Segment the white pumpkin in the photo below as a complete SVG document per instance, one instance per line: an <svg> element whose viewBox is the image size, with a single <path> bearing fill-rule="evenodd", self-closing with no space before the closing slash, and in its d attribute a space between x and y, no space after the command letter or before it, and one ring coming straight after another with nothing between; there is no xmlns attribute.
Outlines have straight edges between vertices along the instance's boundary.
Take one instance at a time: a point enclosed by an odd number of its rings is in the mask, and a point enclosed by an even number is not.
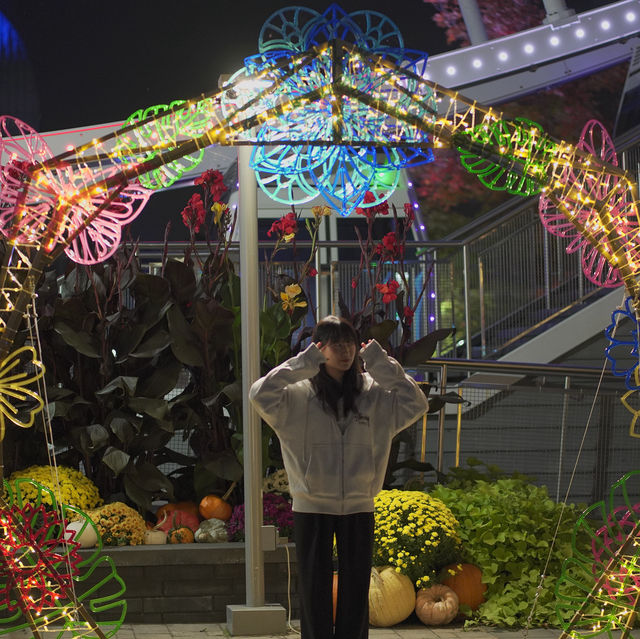
<svg viewBox="0 0 640 639"><path fill-rule="evenodd" d="M415 609L416 597L414 586L410 579L389 566L372 568L369 593L369 621L371 625L381 627L388 627L404 621Z"/></svg>
<svg viewBox="0 0 640 639"><path fill-rule="evenodd" d="M225 521L215 518L211 518L200 523L199 529L195 532L195 541L202 543L213 543L228 542L228 535Z"/></svg>
<svg viewBox="0 0 640 639"><path fill-rule="evenodd" d="M96 546L98 539L98 534L94 525L90 520L75 520L66 525L64 535L65 539L74 541L80 544L81 548L90 548Z"/></svg>
<svg viewBox="0 0 640 639"><path fill-rule="evenodd" d="M146 530L144 534L143 543L147 545L165 544L167 537L167 533L162 530L155 529Z"/></svg>
<svg viewBox="0 0 640 639"><path fill-rule="evenodd" d="M450 588L442 584L437 584L429 588L419 590L416 599L416 613L419 619L426 625L445 625L449 623L456 617L459 607L459 600L457 594Z"/></svg>

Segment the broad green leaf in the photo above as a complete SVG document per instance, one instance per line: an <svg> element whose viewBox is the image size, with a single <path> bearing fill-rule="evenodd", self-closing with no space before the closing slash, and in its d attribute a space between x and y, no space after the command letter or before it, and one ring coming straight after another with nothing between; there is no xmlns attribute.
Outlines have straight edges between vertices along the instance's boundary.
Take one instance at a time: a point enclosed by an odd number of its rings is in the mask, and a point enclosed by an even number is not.
<svg viewBox="0 0 640 639"><path fill-rule="evenodd" d="M200 367L204 366L204 361L202 351L202 347L198 345L197 338L179 307L173 305L167 314L168 326L171 339L171 349L174 355L179 361L188 366L193 366Z"/></svg>
<svg viewBox="0 0 640 639"><path fill-rule="evenodd" d="M131 356L137 358L153 358L170 345L171 339L169 333L162 329L157 330L149 336L137 347L135 351L131 353Z"/></svg>
<svg viewBox="0 0 640 639"><path fill-rule="evenodd" d="M92 335L81 330L76 330L66 323L61 321L54 321L54 328L66 343L80 353L91 358L99 358L102 356L97 339Z"/></svg>
<svg viewBox="0 0 640 639"><path fill-rule="evenodd" d="M109 447L102 457L102 461L107 467L111 469L115 476L118 476L128 465L131 459L130 455L119 449L114 447Z"/></svg>
<svg viewBox="0 0 640 639"><path fill-rule="evenodd" d="M88 456L106 446L109 441L109 433L103 425L97 424L90 424L92 425L83 426L71 429L69 433L69 438L77 449L81 451L84 455Z"/></svg>
<svg viewBox="0 0 640 639"><path fill-rule="evenodd" d="M128 401L128 406L133 410L137 412L146 414L154 418L161 420L168 416L168 404L167 400L155 398L139 397L131 397Z"/></svg>
<svg viewBox="0 0 640 639"><path fill-rule="evenodd" d="M135 394L138 381L138 377L118 376L112 380L101 389L96 391L95 394L99 396L108 395L112 393L121 397L128 396L132 396Z"/></svg>
<svg viewBox="0 0 640 639"><path fill-rule="evenodd" d="M407 367L417 366L425 363L432 358L433 354L436 350L438 341L442 340L451 335L453 329L438 329L418 340L405 349L402 364Z"/></svg>

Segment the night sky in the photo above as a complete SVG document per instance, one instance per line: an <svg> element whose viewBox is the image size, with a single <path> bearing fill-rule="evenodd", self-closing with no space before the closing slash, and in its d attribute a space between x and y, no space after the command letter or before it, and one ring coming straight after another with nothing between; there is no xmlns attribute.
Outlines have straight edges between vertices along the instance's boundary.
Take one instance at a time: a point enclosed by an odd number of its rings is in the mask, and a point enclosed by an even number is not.
<svg viewBox="0 0 640 639"><path fill-rule="evenodd" d="M314 6L322 11L329 3L281 0L260 3L253 0L182 0L174 2L163 0L113 0L102 3L74 0L59 2L36 0L0 0L0 9L11 21L24 41L35 72L39 95L41 119L33 124L42 131L69 128L124 119L139 108L182 98L189 98L216 89L219 75L233 72L243 66L243 58L258 52L257 40L261 26L273 12L293 5ZM341 4L348 12L366 8L386 14L397 23L404 37L406 46L434 53L446 50L444 34L432 22L433 9L419 0L399 0L393 3L376 0L350 0Z"/></svg>
<svg viewBox="0 0 640 639"><path fill-rule="evenodd" d="M112 0L103 3L75 0L56 2L41 0L0 0L0 10L14 26L25 46L34 76L33 108L27 116L6 107L10 92L4 91L0 76L0 112L21 117L41 132L85 126L123 120L138 109L179 99L188 99L216 89L220 74L230 74L242 67L244 57L258 52L258 35L263 24L272 13L293 5L311 6L323 12L329 5L328 1L280 0L261 2L254 0ZM406 47L425 51L432 55L449 50L444 33L432 21L433 7L419 0L344 0L340 5L348 12L367 9L385 14L397 24L404 38ZM132 226L134 233L150 240L162 240L166 222L178 216L190 194L186 188L153 196L143 215ZM609 2L605 0L571 0L566 3L580 12ZM185 231L179 223L173 226L172 239L183 239Z"/></svg>

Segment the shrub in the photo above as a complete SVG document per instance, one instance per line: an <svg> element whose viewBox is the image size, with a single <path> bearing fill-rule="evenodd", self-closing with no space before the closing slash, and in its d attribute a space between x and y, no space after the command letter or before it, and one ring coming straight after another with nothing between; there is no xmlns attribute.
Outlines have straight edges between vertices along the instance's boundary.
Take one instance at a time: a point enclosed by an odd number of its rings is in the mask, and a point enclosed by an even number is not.
<svg viewBox="0 0 640 639"><path fill-rule="evenodd" d="M579 513L574 505L563 506L550 499L546 488L534 486L520 479L500 479L494 482L476 481L454 489L440 484L432 490L431 494L446 503L460 523L459 532L462 543L465 561L476 564L483 572L483 580L488 586L485 596L487 601L479 607L473 619L477 623L510 627L526 625L534 600L536 604L529 625L558 625L554 607L554 590L556 581L561 573L563 559L572 555L572 536ZM546 575L539 593L538 588L543 570ZM586 539L578 538L575 543L583 544Z"/></svg>
<svg viewBox="0 0 640 639"><path fill-rule="evenodd" d="M57 467L57 475L55 469L49 466L32 466L16 471L10 475L10 482L21 478L30 479L50 489L60 503L70 505L84 511L95 508L103 503L97 488L92 481L76 469L62 466ZM30 484L21 484L21 491L24 499L35 502L39 493L36 487ZM50 497L46 491L42 495L43 503L51 504Z"/></svg>
<svg viewBox="0 0 640 639"><path fill-rule="evenodd" d="M458 523L451 511L442 501L426 493L418 491L396 490L381 491L375 500L375 529L373 563L378 566L391 565L396 571L407 575L418 588L425 587L435 580L438 570L457 559L460 553L460 538L457 531Z"/></svg>
<svg viewBox="0 0 640 639"><path fill-rule="evenodd" d="M143 543L146 526L143 518L138 512L121 502L115 502L86 513L96 525L101 536L103 545L110 546L139 545Z"/></svg>
<svg viewBox="0 0 640 639"><path fill-rule="evenodd" d="M263 493L263 523L266 525L275 525L281 536L291 537L293 530L293 515L290 502L282 496L274 493ZM230 541L244 541L244 503L234 507L232 515L227 524L227 531Z"/></svg>

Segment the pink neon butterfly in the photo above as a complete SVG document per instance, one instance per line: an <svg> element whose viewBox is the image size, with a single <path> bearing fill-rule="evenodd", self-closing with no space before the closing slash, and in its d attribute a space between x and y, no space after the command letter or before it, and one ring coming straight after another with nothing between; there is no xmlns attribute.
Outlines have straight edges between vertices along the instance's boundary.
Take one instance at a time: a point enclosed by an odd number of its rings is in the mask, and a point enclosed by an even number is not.
<svg viewBox="0 0 640 639"><path fill-rule="evenodd" d="M92 188L91 194L81 199L78 195L86 187L98 184L118 174L119 167L110 163L106 168L99 162L92 166L89 161L79 165L64 161L47 163L54 156L43 138L31 127L12 116L1 116L0 121L0 232L9 239L18 243L42 246L49 251L59 243L67 245L65 251L72 260L84 264L92 264L105 260L115 252L121 240L121 228L138 216L146 204L152 192L136 184L129 184L120 190ZM109 196L117 192L111 201Z"/></svg>

